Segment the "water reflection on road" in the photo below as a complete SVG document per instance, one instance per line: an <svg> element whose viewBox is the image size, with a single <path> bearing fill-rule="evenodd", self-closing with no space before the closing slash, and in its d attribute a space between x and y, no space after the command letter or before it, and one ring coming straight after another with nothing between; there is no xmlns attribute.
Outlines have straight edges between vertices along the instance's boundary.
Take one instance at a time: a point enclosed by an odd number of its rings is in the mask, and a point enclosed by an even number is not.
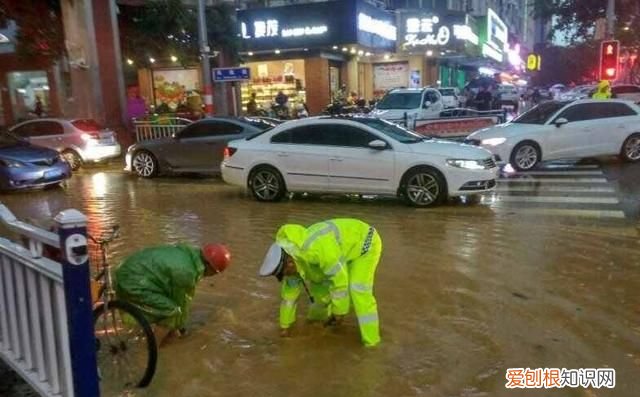
<svg viewBox="0 0 640 397"><path fill-rule="evenodd" d="M410 209L395 201L332 199L300 199L267 206L246 198L238 190L211 179L176 179L139 180L110 170L82 172L70 181L67 189L5 195L2 199L18 216L44 219L72 206L88 214L90 232L96 234L116 223L122 227L122 237L111 246L114 260L147 245L184 241L196 244L211 241L226 243L233 253L233 266L223 274L203 282L196 297L190 336L161 349L158 375L150 388L134 395L149 396L388 396L637 396L640 389L640 248L636 232L627 226L568 219L521 217L516 212L495 212L493 207L460 203L429 210ZM354 317L350 317L343 328L335 330L302 322L290 340L277 337L278 287L274 280L257 278L257 268L279 225L289 222L308 224L331 217L356 217L376 226L385 241L382 261L378 269L376 286L384 343L375 351L361 348ZM552 392L504 390L505 370L510 367L611 367L617 370L617 388L613 391L556 390Z"/></svg>

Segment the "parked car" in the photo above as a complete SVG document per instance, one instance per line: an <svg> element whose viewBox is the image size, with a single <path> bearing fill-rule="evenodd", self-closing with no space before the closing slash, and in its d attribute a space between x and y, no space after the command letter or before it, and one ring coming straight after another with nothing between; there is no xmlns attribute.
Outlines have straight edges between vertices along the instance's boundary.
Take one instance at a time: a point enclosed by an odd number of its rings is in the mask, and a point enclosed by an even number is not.
<svg viewBox="0 0 640 397"><path fill-rule="evenodd" d="M376 105L371 115L382 119L400 121L404 119L405 115L410 119L423 119L438 118L445 107L443 101L442 96L437 89L429 88L421 89L394 89L389 91Z"/></svg>
<svg viewBox="0 0 640 397"><path fill-rule="evenodd" d="M636 103L640 102L640 86L627 84L625 85L616 85L612 87L612 94L614 98L618 99L622 99L629 100Z"/></svg>
<svg viewBox="0 0 640 397"><path fill-rule="evenodd" d="M228 183L248 189L258 201L278 201L288 192L393 195L404 197L412 206L425 207L443 202L447 197L474 194L490 190L495 186L498 169L490 153L483 149L449 141L443 141L424 137L385 120L364 116L342 117L322 116L285 123L253 138L229 142L221 168L223 179Z"/></svg>
<svg viewBox="0 0 640 397"><path fill-rule="evenodd" d="M34 144L53 149L59 152L70 165L73 170L80 168L84 163L104 161L120 156L121 148L116 138L116 134L111 130L102 128L98 123L90 119L73 119L69 120L56 118L48 118L27 121L18 124L10 129L11 133Z"/></svg>
<svg viewBox="0 0 640 397"><path fill-rule="evenodd" d="M208 118L189 124L170 138L146 141L135 144L129 147L125 158L126 164L125 170L136 174L141 177L153 177L161 173L196 173L209 174L219 172L224 150L228 141L253 135L272 127L272 123L251 118Z"/></svg>
<svg viewBox="0 0 640 397"><path fill-rule="evenodd" d="M71 176L71 170L69 164L65 162L57 151L51 149L33 145L8 133L2 133L0 137L0 189L4 191L40 187L59 184Z"/></svg>
<svg viewBox="0 0 640 397"><path fill-rule="evenodd" d="M588 99L571 102L550 101L537 106L508 123L480 130L470 135L465 142L484 147L496 155L500 161L510 163L515 169L523 171L532 170L540 161L574 158L581 158L611 155L619 155L625 160L632 162L640 161L640 107L629 101L617 100L595 100Z"/></svg>
<svg viewBox="0 0 640 397"><path fill-rule="evenodd" d="M460 99L460 90L456 87L444 87L438 89L442 97L443 104L445 108L457 108L462 107L462 103Z"/></svg>
<svg viewBox="0 0 640 397"><path fill-rule="evenodd" d="M583 86L578 86L570 90L560 94L559 99L561 101L572 101L582 99L586 99L590 97L595 90L596 85L581 85Z"/></svg>
<svg viewBox="0 0 640 397"><path fill-rule="evenodd" d="M520 97L518 90L515 86L506 84L502 84L498 86L498 90L500 101L500 105L509 105L513 106L517 108L519 103Z"/></svg>

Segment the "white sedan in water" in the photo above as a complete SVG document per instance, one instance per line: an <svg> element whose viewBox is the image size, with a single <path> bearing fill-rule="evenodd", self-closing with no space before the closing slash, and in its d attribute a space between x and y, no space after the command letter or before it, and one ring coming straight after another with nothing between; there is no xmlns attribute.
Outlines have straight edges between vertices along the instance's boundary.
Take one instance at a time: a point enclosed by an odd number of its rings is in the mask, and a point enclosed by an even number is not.
<svg viewBox="0 0 640 397"><path fill-rule="evenodd" d="M285 123L254 137L230 142L225 152L225 158L221 165L222 177L228 183L247 188L258 201L278 201L288 192L389 195L403 196L411 205L422 207L440 203L448 197L475 194L493 189L498 170L491 154L487 150L454 142L437 140L419 135L387 121L369 117L317 117Z"/></svg>
<svg viewBox="0 0 640 397"><path fill-rule="evenodd" d="M498 160L510 164L519 171L532 170L540 161L618 155L623 159L630 162L640 161L640 107L628 101L618 100L587 100L569 102L550 101L539 105L523 114L511 122L483 129L469 135L466 142L484 147L496 155Z"/></svg>

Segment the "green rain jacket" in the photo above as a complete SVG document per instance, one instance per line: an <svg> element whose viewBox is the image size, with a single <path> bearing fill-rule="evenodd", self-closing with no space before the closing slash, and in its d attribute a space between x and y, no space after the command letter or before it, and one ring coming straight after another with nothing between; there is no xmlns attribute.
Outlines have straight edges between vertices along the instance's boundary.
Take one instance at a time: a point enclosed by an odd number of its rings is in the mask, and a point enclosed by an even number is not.
<svg viewBox="0 0 640 397"><path fill-rule="evenodd" d="M184 328L189 315L190 308L197 284L204 274L206 265L202 258L200 249L186 245L179 244L174 246L162 246L147 248L135 253L124 260L117 268L114 275L115 292L118 298L126 301L138 307L152 323L158 323L173 329Z"/></svg>
<svg viewBox="0 0 640 397"><path fill-rule="evenodd" d="M368 224L356 219L335 219L313 225L308 228L298 225L285 225L280 228L276 236L276 241L295 261L299 276L290 276L284 278L281 289L280 324L281 328L288 328L295 322L297 301L303 287L299 277L310 283L311 291L317 303L329 303L331 313L337 315L344 315L348 313L349 303L349 275L347 264L362 255L363 245L370 228ZM328 290L328 294L322 294L323 290Z"/></svg>

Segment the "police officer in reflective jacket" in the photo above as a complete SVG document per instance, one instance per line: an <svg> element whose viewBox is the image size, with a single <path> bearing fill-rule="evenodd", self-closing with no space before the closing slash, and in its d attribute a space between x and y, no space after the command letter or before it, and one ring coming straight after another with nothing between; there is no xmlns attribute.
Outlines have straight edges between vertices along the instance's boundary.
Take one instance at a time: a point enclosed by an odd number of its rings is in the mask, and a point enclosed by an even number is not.
<svg viewBox="0 0 640 397"><path fill-rule="evenodd" d="M296 310L299 297L304 289L311 301L308 313L309 319L324 321L329 325L340 325L343 317L349 313L350 301L353 302L359 325L362 342L367 347L377 346L380 342L379 323L377 305L373 292L375 273L382 251L381 237L373 227L357 219L334 219L314 224L307 228L294 224L284 225L278 230L275 243L269 248L259 272L261 276L274 276L282 283L281 292L280 319L281 335L287 336L296 318Z"/></svg>

